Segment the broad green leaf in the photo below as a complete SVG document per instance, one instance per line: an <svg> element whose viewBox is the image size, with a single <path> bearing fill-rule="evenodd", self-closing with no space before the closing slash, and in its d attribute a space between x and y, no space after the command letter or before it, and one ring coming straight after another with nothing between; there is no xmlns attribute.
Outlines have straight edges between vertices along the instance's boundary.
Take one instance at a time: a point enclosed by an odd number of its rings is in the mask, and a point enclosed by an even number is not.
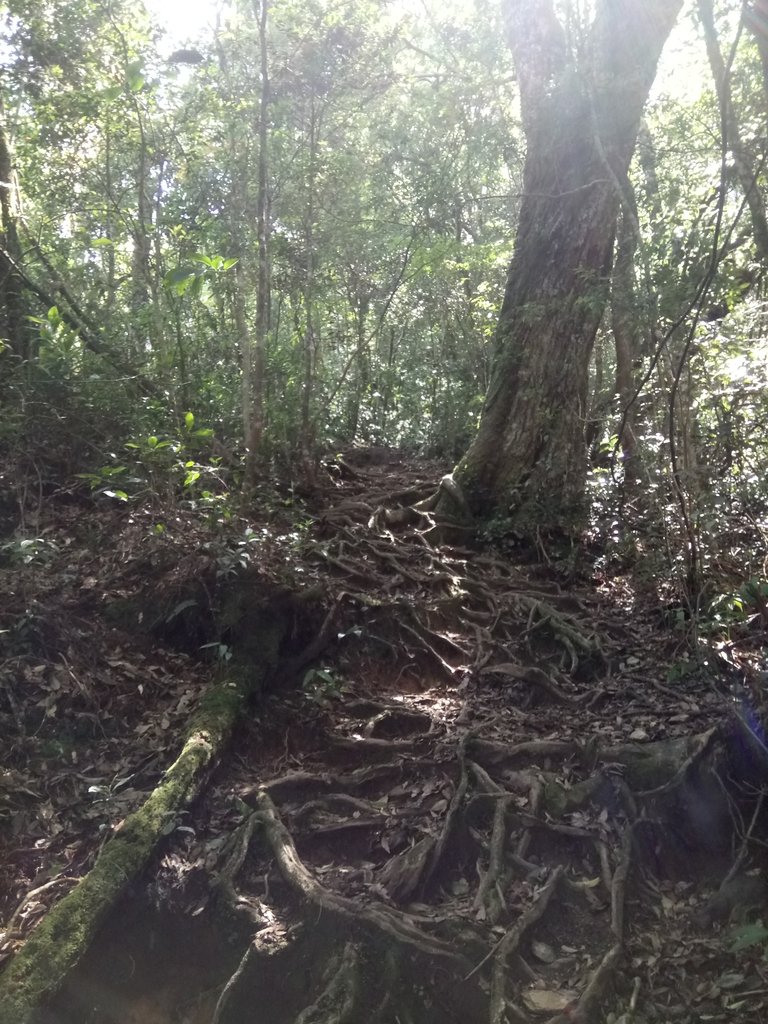
<svg viewBox="0 0 768 1024"><path fill-rule="evenodd" d="M140 61L133 61L128 66L126 70L126 80L131 91L135 93L140 91L143 87L145 83L145 79L142 70Z"/></svg>
<svg viewBox="0 0 768 1024"><path fill-rule="evenodd" d="M182 266L168 272L164 278L164 285L167 287L174 287L179 285L192 279L196 276L196 268L188 266Z"/></svg>

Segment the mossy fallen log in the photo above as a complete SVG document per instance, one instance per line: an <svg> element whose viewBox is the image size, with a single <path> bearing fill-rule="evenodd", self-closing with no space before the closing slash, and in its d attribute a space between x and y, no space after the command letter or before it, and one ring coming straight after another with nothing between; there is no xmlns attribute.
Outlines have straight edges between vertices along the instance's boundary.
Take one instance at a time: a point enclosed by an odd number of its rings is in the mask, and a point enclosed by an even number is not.
<svg viewBox="0 0 768 1024"><path fill-rule="evenodd" d="M268 674L276 667L283 627L274 620L266 622L261 634L260 658L246 670L234 670L209 691L192 717L181 752L144 804L126 819L103 848L93 868L65 898L50 911L0 976L0 1024L32 1024L36 1008L63 983L68 973L81 958L126 886L144 871L159 844L183 812L201 792L207 777L206 770L220 755L249 696L260 690Z"/></svg>

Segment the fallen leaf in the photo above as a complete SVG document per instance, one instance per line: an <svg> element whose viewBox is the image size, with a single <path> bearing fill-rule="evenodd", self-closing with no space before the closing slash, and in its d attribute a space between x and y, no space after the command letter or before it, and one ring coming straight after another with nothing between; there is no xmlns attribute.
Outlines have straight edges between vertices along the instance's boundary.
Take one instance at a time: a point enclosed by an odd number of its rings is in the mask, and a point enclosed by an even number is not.
<svg viewBox="0 0 768 1024"><path fill-rule="evenodd" d="M546 1011L553 1012L564 1011L577 997L577 993L571 990L545 990L531 989L523 994L523 1001L527 1008L534 1012L541 1012Z"/></svg>
<svg viewBox="0 0 768 1024"><path fill-rule="evenodd" d="M543 942L533 941L531 947L533 955L542 963L551 964L558 958L552 947Z"/></svg>

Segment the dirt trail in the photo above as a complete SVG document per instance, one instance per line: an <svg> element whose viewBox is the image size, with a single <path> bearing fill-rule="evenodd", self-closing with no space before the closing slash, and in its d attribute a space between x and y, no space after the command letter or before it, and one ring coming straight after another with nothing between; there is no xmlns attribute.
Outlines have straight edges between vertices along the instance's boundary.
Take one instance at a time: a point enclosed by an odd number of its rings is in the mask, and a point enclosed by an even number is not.
<svg viewBox="0 0 768 1024"><path fill-rule="evenodd" d="M749 872L761 867L768 823L764 815L765 749L749 722L751 693L734 694L731 680L699 671L668 682L680 649L651 602L626 579L601 579L543 550L525 565L514 552L434 543L436 526L429 513L412 511L440 477L440 467L369 449L328 463L326 487L307 500L312 522L291 573L307 588L323 587L325 614L321 622L298 623L275 688L245 727L187 821L173 833L142 893L131 892L122 923L113 920L101 945L50 1008L57 1022L212 1021L226 1024L257 1018L265 1024L585 1021L726 1020L764 1021L768 1000L763 944L731 951L730 934L763 914L766 895ZM733 866L744 884L731 900L711 894ZM144 909L147 892L160 915Z"/></svg>

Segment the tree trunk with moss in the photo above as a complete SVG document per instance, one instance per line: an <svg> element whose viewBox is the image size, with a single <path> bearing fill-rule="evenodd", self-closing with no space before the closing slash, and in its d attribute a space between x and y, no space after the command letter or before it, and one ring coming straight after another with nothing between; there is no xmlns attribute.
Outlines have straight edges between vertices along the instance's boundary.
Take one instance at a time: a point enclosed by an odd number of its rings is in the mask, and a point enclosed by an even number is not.
<svg viewBox="0 0 768 1024"><path fill-rule="evenodd" d="M495 367L477 435L454 474L474 515L483 522L494 518L528 535L538 529L571 532L582 519L587 462L584 434L590 354L608 299L616 218L627 191L627 174L644 106L655 75L658 59L683 0L599 0L592 23L579 32L561 22L551 0L507 0L508 28L516 65L527 148L519 226L496 336Z"/></svg>

